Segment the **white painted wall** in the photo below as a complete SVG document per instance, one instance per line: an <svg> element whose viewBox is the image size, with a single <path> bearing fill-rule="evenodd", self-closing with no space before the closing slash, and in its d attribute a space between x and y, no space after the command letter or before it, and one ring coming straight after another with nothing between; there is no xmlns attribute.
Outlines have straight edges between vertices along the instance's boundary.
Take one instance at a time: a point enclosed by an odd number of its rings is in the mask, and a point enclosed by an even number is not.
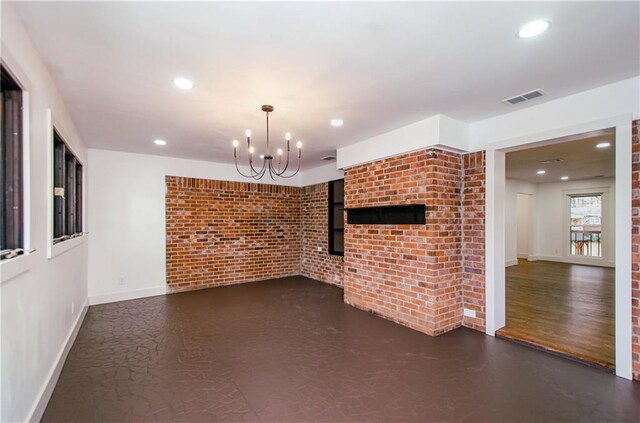
<svg viewBox="0 0 640 423"><path fill-rule="evenodd" d="M532 223L531 219L532 213L530 209L532 202L532 196L527 194L517 193L517 244L516 249L518 258L529 258L530 243L532 228Z"/></svg>
<svg viewBox="0 0 640 423"><path fill-rule="evenodd" d="M610 178L538 184L536 207L537 231L535 254L537 259L562 261L577 263L586 262L572 257L568 253L568 221L567 217L568 211L566 204L568 194L607 191L603 199L603 213L605 221L603 239L603 263L597 262L597 264L608 265L614 265L615 258L615 179Z"/></svg>
<svg viewBox="0 0 640 423"><path fill-rule="evenodd" d="M497 149L548 140L565 136L589 132L589 127L602 128L598 121L609 121L613 118L620 117L628 122L640 116L640 78L639 76L548 102L544 102L528 108L520 109L515 107L513 112L469 124L469 149L473 151L482 150L490 146Z"/></svg>
<svg viewBox="0 0 640 423"><path fill-rule="evenodd" d="M505 184L505 235L506 239L505 252L506 267L517 264L518 226L518 193L527 194L532 195L532 204L535 204L535 196L537 189L537 185L532 183L508 178ZM536 232L536 224L535 220L532 222L531 235L534 236Z"/></svg>
<svg viewBox="0 0 640 423"><path fill-rule="evenodd" d="M89 244L89 294L91 304L162 294L166 289L165 228L165 175L245 182L249 180L240 176L233 165L129 153L89 149L88 182L92 188L87 197L89 212L88 216ZM300 179L300 175L291 179L280 179L276 182L283 185L299 186ZM269 179L262 179L260 183L275 183ZM122 277L124 284L118 283Z"/></svg>
<svg viewBox="0 0 640 423"><path fill-rule="evenodd" d="M441 114L438 114L417 122L365 140L337 149L337 167L341 169L387 157L390 157L435 146L439 146L456 151L468 150L468 125Z"/></svg>
<svg viewBox="0 0 640 423"><path fill-rule="evenodd" d="M0 263L1 365L0 421L15 422L40 419L60 370L60 358L64 357L68 339L73 339L75 329L83 316L87 298L87 246L86 237L54 250L57 255L49 259L46 254L51 240L49 232L50 208L52 193L50 178L51 160L49 149L52 142L50 136L49 109L54 117L54 122L82 162L86 159L86 151L63 102L41 59L10 4L2 2L2 60L28 92L28 166L25 190L25 202L28 207L27 223L29 247L38 249L35 253Z"/></svg>
<svg viewBox="0 0 640 423"><path fill-rule="evenodd" d="M343 170L337 168L335 161L321 166L306 170L300 174L299 185L302 187L344 178L344 174Z"/></svg>
<svg viewBox="0 0 640 423"><path fill-rule="evenodd" d="M519 237L518 224L519 213L518 200L518 193L530 194L531 207L530 212L530 233L531 238L528 243L531 249L528 253L532 260L546 260L576 263L587 263L613 266L615 262L615 179L611 178L596 179L537 184L511 179L506 179L505 216L506 239L505 254L506 267L517 263ZM567 194L593 191L598 192L603 190L607 192L606 198L605 223L604 255L604 263L597 260L587 260L571 257L568 253L567 247L568 239L568 230L566 217L568 212L566 208Z"/></svg>

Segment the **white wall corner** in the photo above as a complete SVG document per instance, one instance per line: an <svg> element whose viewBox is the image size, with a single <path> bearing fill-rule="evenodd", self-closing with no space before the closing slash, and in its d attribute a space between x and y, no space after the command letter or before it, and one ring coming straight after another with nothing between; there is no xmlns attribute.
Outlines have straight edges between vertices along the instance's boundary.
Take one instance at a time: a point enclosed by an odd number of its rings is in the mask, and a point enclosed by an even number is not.
<svg viewBox="0 0 640 423"><path fill-rule="evenodd" d="M469 124L464 122L453 119L445 115L439 114L439 138L438 144L444 148L456 150L463 152L470 151L469 134Z"/></svg>
<svg viewBox="0 0 640 423"><path fill-rule="evenodd" d="M331 162L314 168L304 170L300 172L300 187L302 187L340 179L344 178L344 173L342 169L338 169L335 162Z"/></svg>
<svg viewBox="0 0 640 423"><path fill-rule="evenodd" d="M38 422L41 420L45 410L60 376L63 367L70 350L74 343L85 317L88 310L89 303L87 299L81 309L56 359L54 364L50 370L30 413L27 421L32 422Z"/></svg>
<svg viewBox="0 0 640 423"><path fill-rule="evenodd" d="M118 292L101 295L97 295L89 297L89 305L95 305L116 302L162 295L164 295L168 292L166 286L159 286L161 287L156 287L132 290Z"/></svg>
<svg viewBox="0 0 640 423"><path fill-rule="evenodd" d="M386 158L395 156L436 146L455 151L468 151L468 136L469 132L468 124L453 119L441 114L438 114L425 119L365 140L337 149L337 167L341 169Z"/></svg>

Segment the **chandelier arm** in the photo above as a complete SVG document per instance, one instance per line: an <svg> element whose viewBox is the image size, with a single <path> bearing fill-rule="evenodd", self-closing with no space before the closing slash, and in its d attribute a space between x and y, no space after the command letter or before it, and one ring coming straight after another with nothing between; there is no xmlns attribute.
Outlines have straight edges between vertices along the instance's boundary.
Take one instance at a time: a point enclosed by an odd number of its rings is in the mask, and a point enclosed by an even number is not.
<svg viewBox="0 0 640 423"><path fill-rule="evenodd" d="M271 159L269 162L269 175L272 180L275 181L274 175L274 171Z"/></svg>
<svg viewBox="0 0 640 423"><path fill-rule="evenodd" d="M256 176L259 175L259 177L258 179L262 177L264 174L266 170L266 164L267 160L265 159L263 159L263 163L262 167L259 172L256 172Z"/></svg>
<svg viewBox="0 0 640 423"><path fill-rule="evenodd" d="M284 170L283 168L281 172L280 169L276 174L277 176L281 176L282 175L287 171L289 164L290 157L290 153L288 149L287 154L287 161L286 159Z"/></svg>
<svg viewBox="0 0 640 423"><path fill-rule="evenodd" d="M237 158L235 158L235 165L236 169L241 176L248 178L253 178L252 174L246 175L240 170L238 165Z"/></svg>
<svg viewBox="0 0 640 423"><path fill-rule="evenodd" d="M298 160L298 164L297 168L294 173L293 173L289 175L284 175L284 173L277 176L284 178L290 178L294 176L299 172L300 168L300 157Z"/></svg>
<svg viewBox="0 0 640 423"><path fill-rule="evenodd" d="M250 165L252 175L259 175L262 170L264 170L265 164L265 159L263 159L263 165L259 172L253 166L253 161L250 159L249 163Z"/></svg>

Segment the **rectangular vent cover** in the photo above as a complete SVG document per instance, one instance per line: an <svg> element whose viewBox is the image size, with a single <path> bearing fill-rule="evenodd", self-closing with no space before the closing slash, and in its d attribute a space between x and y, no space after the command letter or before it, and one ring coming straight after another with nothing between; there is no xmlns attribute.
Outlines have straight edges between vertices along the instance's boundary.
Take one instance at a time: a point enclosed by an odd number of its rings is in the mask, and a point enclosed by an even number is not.
<svg viewBox="0 0 640 423"><path fill-rule="evenodd" d="M515 96L507 99L503 100L504 103L508 103L514 105L540 97L544 95L544 93L541 89L537 89L532 91Z"/></svg>
<svg viewBox="0 0 640 423"><path fill-rule="evenodd" d="M425 205L408 205L404 206L391 206L347 209L347 220L348 224L390 224L394 225L405 224L426 224L425 213L426 208Z"/></svg>
<svg viewBox="0 0 640 423"><path fill-rule="evenodd" d="M556 158L552 159L548 159L540 162L542 164L551 164L564 162L564 159L560 158Z"/></svg>

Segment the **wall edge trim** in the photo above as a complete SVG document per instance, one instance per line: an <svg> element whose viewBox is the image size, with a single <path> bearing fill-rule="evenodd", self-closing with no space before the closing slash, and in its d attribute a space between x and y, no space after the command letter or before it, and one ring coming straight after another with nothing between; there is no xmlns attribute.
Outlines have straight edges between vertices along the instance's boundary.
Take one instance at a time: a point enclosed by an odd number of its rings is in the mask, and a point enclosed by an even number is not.
<svg viewBox="0 0 640 423"><path fill-rule="evenodd" d="M89 298L86 298L81 311L75 321L69 332L62 348L58 354L55 363L51 368L35 402L28 416L27 421L32 422L39 422L42 418L52 394L56 386L64 364L67 358L69 352L74 343L78 333L81 327L89 307Z"/></svg>
<svg viewBox="0 0 640 423"><path fill-rule="evenodd" d="M129 300L149 297L163 295L167 294L167 286L163 286L159 287L146 288L134 290L117 292L108 294L90 296L88 300L90 305L96 305L116 302Z"/></svg>

